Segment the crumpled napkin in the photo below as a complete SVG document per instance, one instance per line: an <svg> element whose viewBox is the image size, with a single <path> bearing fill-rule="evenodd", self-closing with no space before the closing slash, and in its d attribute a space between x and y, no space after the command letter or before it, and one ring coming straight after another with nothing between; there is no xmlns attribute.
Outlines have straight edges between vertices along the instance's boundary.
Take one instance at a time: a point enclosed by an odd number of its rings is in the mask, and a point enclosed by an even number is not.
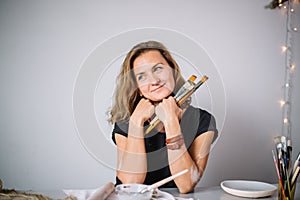
<svg viewBox="0 0 300 200"><path fill-rule="evenodd" d="M79 200L121 200L114 191L115 188L113 183L110 182L106 184L97 189L79 190L63 190L63 192L69 196L74 196ZM158 200L193 200L193 198L189 198L175 197L171 194L167 192L162 191L158 189L156 189L153 196L153 199Z"/></svg>
<svg viewBox="0 0 300 200"><path fill-rule="evenodd" d="M74 196L79 200L106 200L111 193L113 193L113 192L115 188L113 183L109 182L97 189L79 190L63 190L63 192L69 196Z"/></svg>

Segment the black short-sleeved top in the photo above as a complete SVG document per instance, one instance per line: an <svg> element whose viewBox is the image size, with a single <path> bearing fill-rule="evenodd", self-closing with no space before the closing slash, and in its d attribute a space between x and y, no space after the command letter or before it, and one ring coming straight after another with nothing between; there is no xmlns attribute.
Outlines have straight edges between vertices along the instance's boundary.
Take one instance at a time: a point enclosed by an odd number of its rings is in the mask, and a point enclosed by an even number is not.
<svg viewBox="0 0 300 200"><path fill-rule="evenodd" d="M166 137L165 133L158 132L154 129L144 137L147 156L147 174L144 183L148 185L152 184L167 177L171 176L171 173L169 167L167 149L165 143ZM195 138L204 133L208 131L215 131L215 138L217 138L217 132L215 118L208 112L199 108L196 108L190 105L184 113L180 122L181 129L184 139L186 147L189 148ZM120 134L126 137L128 136L128 122L119 122L115 123L112 135L112 138L115 144L115 134ZM175 182L171 181L160 187L176 187ZM116 176L116 185L123 183ZM146 130L150 123L145 123L144 129Z"/></svg>

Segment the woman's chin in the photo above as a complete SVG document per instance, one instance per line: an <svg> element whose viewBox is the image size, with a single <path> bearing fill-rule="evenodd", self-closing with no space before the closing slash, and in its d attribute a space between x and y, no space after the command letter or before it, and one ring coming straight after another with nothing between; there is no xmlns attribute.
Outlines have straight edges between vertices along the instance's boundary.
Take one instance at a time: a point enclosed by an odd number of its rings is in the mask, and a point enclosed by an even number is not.
<svg viewBox="0 0 300 200"><path fill-rule="evenodd" d="M155 103L156 102L161 102L162 100L163 99L152 98L148 98L151 102Z"/></svg>
<svg viewBox="0 0 300 200"><path fill-rule="evenodd" d="M151 96L147 99L149 99L154 102L160 102L164 99L168 98L170 95L168 91L167 93L161 94L163 93L155 94L156 93L151 94Z"/></svg>
<svg viewBox="0 0 300 200"><path fill-rule="evenodd" d="M147 98L153 101L159 101L163 99L164 97L164 95L158 94L152 93L154 94L149 95L149 98Z"/></svg>

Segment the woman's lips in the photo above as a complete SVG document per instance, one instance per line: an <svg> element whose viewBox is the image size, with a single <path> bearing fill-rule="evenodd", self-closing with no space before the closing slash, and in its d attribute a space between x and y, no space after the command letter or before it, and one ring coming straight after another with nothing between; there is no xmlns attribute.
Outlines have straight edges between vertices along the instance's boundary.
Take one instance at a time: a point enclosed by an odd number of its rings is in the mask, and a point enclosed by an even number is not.
<svg viewBox="0 0 300 200"><path fill-rule="evenodd" d="M161 85L160 86L155 88L156 89L151 90L152 93L155 92L163 87L165 84Z"/></svg>

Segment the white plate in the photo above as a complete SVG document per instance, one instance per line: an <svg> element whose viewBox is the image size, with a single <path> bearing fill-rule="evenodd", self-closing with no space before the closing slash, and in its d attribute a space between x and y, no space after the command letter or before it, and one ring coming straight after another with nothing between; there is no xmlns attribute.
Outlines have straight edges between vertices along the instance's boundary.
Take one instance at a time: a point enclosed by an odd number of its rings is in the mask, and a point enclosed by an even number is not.
<svg viewBox="0 0 300 200"><path fill-rule="evenodd" d="M270 196L276 192L277 188L276 186L267 183L256 181L236 180L229 180L221 182L221 188L226 192L233 195L242 197L255 198Z"/></svg>

